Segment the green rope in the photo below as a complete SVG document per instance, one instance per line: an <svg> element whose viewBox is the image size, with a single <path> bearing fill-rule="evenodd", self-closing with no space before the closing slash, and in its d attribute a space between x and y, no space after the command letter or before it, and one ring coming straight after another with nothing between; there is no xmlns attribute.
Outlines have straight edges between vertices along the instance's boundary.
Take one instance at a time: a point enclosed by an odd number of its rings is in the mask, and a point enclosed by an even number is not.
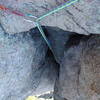
<svg viewBox="0 0 100 100"><path fill-rule="evenodd" d="M52 48L50 44L50 43L46 37L44 32L43 29L39 23L40 22L37 22L35 23L40 32L42 36L46 42L49 48L52 50Z"/></svg>
<svg viewBox="0 0 100 100"><path fill-rule="evenodd" d="M68 1L64 4L58 7L47 13L43 15L36 19L36 25L40 32L45 41L50 49L52 50L52 48L50 44L50 43L45 35L43 30L40 24L39 25L39 21L40 21L47 16L48 16L56 12L65 8L66 7L71 6L69 5L73 4L79 0L71 0L69 1Z"/></svg>
<svg viewBox="0 0 100 100"><path fill-rule="evenodd" d="M68 1L64 4L58 7L47 13L43 15L38 18L37 17L37 21L39 21L45 17L50 15L60 10L64 9L64 8L69 6L74 3L78 1L79 0L71 0L69 1Z"/></svg>

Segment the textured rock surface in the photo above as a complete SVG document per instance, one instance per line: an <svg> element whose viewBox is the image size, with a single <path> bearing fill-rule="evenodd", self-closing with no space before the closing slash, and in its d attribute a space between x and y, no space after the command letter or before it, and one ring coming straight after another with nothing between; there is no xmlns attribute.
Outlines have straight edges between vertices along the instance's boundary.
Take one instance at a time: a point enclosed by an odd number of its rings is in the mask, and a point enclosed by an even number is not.
<svg viewBox="0 0 100 100"><path fill-rule="evenodd" d="M66 45L66 49L64 53L64 57L61 64L59 74L59 76L56 83L55 87L55 91L54 96L55 94L55 100L100 100L100 35L92 35L90 36L84 36L86 37L80 36L75 36L70 38ZM82 39L83 38L85 39Z"/></svg>
<svg viewBox="0 0 100 100"><path fill-rule="evenodd" d="M42 25L54 26L59 27L65 30L70 31L76 32L82 34L96 33L99 34L100 32L100 5L100 0L79 0L78 2L71 6L55 14L49 16L43 19L41 22ZM24 13L31 13L36 16L38 17L49 11L54 8L66 2L68 0L0 0L0 4L2 4L6 6L11 8L12 9L16 10L16 9ZM33 22L30 22L32 23L26 21L21 17L16 16L9 13L5 13L1 11L0 12L0 21L2 24L6 32L12 33L16 33L28 30L34 26Z"/></svg>
<svg viewBox="0 0 100 100"><path fill-rule="evenodd" d="M7 34L9 33L4 33L0 26L0 100L25 100L26 96L28 96L32 94L35 94L52 90L55 80L57 74L55 66L57 66L54 60L53 59L52 55L49 55L47 51L48 48L47 47L44 41L36 30L32 30L28 32L24 32L13 35Z"/></svg>

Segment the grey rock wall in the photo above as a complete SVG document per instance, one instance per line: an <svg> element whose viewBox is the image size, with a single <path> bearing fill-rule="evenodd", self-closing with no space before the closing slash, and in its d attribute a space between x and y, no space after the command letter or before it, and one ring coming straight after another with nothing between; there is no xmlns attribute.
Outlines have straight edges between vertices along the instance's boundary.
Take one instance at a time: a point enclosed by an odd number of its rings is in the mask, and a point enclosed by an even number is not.
<svg viewBox="0 0 100 100"><path fill-rule="evenodd" d="M53 100L99 100L100 98L100 54L100 35L92 35L90 36L85 36L83 39L80 37L75 38L75 36L71 39L69 40L71 41L66 44L66 47L68 47L64 52L64 56L61 64L60 65L60 71L59 76L56 82L54 95L55 99Z"/></svg>
<svg viewBox="0 0 100 100"><path fill-rule="evenodd" d="M79 0L79 1L65 9L47 17L42 20L41 23L43 25L49 26L53 26L61 28L61 29L69 31L74 32L81 34L91 34L89 33L99 34L100 32L100 8L99 3L100 5L100 0ZM26 13L30 13L35 16L38 17L39 17L44 14L60 5L65 3L68 0L4 0L0 0L0 4L2 4L11 9L17 10L23 12L24 14ZM34 22L29 22L23 19L25 18L21 17L9 13L5 13L1 11L0 12L0 21L4 28L6 32L11 33L16 33L24 31L27 31L32 28L35 27Z"/></svg>
<svg viewBox="0 0 100 100"><path fill-rule="evenodd" d="M100 98L100 80L99 76L100 68L100 60L99 62L100 56L100 35L91 35L87 36L83 35L80 35L74 32L69 32L61 29L57 27L43 27L45 30L46 35L53 49L51 54L45 42L41 36L37 28L32 29L28 31L18 33L14 34L6 33L5 28L2 23L1 25L0 30L0 100L24 100L27 96L32 95L40 94L49 91L53 90L55 82L56 77L58 78L57 79L55 87L54 96L55 100L99 100ZM61 68L58 70L59 66Z"/></svg>
<svg viewBox="0 0 100 100"><path fill-rule="evenodd" d="M52 55L48 55L48 48L46 45L46 44L38 32L37 29L28 31L27 32L17 33L13 35L6 33L5 34L1 27L0 30L0 100L25 100L26 97L30 95L34 95L53 90L53 88L55 80L57 73L57 65L55 61L53 60Z"/></svg>

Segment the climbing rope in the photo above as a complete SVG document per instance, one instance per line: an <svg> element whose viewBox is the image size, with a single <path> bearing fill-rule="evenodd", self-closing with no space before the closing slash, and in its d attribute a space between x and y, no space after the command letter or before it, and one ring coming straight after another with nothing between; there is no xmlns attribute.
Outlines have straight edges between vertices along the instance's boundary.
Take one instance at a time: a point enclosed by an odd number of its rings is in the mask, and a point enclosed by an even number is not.
<svg viewBox="0 0 100 100"><path fill-rule="evenodd" d="M60 6L59 6L56 8L55 8L47 13L43 15L38 18L37 17L37 21L39 21L48 16L54 13L59 11L60 10L64 9L64 8L69 6L79 0L70 0L68 1Z"/></svg>
<svg viewBox="0 0 100 100"><path fill-rule="evenodd" d="M43 19L44 18L54 13L59 11L60 10L64 9L64 8L69 6L74 3L78 1L79 0L72 0L68 1L64 4L60 6L59 6L56 8L43 15L38 18L37 17L36 23L37 23ZM35 25L37 26L40 32L47 44L50 49L52 50L52 48L49 41L46 37L42 28L43 27L40 28L39 26L42 26L39 24Z"/></svg>
<svg viewBox="0 0 100 100"><path fill-rule="evenodd" d="M48 39L47 39L43 30L40 23L38 22L36 22L36 25L40 32L42 36L46 42L49 48L52 50L52 48Z"/></svg>
<svg viewBox="0 0 100 100"><path fill-rule="evenodd" d="M33 22L34 21L37 28L38 28L47 45L48 45L48 47L52 50L52 47L51 47L49 40L47 39L47 37L45 36L44 30L42 29L41 24L39 23L44 18L54 13L57 12L60 10L64 9L64 8L69 6L75 3L75 2L77 2L78 0L69 0L69 1L67 1L66 3L60 6L59 6L56 8L48 12L49 12L37 18L37 17L32 15L32 14L24 14L22 12L16 11L10 9L5 7L6 6L0 5L0 10L7 11L11 13L25 18L26 21L30 21L30 22ZM31 17L31 20L30 20ZM29 18L27 19L27 18ZM29 19L29 20L28 20ZM33 19L33 20L32 20Z"/></svg>

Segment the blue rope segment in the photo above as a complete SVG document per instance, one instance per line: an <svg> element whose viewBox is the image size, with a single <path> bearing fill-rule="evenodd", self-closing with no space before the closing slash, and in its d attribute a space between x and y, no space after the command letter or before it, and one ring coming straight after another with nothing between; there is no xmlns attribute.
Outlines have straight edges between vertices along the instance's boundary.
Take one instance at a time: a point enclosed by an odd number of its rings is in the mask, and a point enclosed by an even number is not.
<svg viewBox="0 0 100 100"><path fill-rule="evenodd" d="M52 48L49 41L45 35L44 31L43 30L43 29L39 23L40 22L37 22L35 23L41 34L47 44L51 51L52 49Z"/></svg>
<svg viewBox="0 0 100 100"><path fill-rule="evenodd" d="M40 32L45 41L50 49L52 50L52 48L50 44L50 43L45 35L45 34L39 22L40 21L44 18L54 13L59 11L60 10L64 9L64 8L69 6L73 4L79 0L70 0L68 1L64 4L60 6L59 6L56 8L43 15L36 19L36 25Z"/></svg>
<svg viewBox="0 0 100 100"><path fill-rule="evenodd" d="M79 0L70 0L68 1L60 6L59 6L56 8L43 15L36 19L38 20L35 21L39 21L44 18L54 13L59 11L60 10L64 9L64 8L69 6L73 4Z"/></svg>

